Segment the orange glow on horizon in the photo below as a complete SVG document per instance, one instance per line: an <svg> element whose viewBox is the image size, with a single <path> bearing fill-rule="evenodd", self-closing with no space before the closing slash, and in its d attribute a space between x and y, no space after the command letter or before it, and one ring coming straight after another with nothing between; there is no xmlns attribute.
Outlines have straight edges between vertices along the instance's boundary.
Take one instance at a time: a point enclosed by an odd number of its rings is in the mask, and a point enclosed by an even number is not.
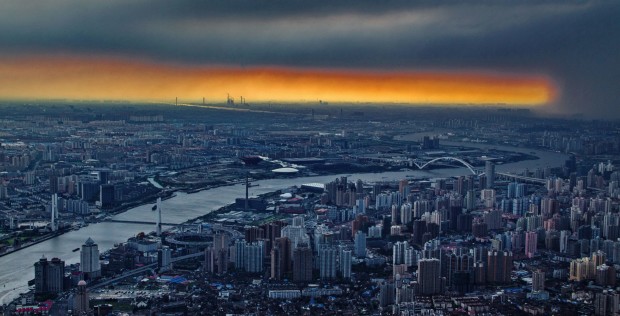
<svg viewBox="0 0 620 316"><path fill-rule="evenodd" d="M414 71L393 72L334 70L275 67L197 67L166 65L118 59L101 59L54 57L31 57L27 58L0 58L0 99L35 99L128 100L173 100L176 96L183 100L201 100L204 96L208 103L223 103L227 93L236 98L241 95L249 102L300 102L307 101L391 103L418 104L510 104L528 106L544 105L554 101L557 89L551 80L543 76L528 76L479 72Z"/></svg>

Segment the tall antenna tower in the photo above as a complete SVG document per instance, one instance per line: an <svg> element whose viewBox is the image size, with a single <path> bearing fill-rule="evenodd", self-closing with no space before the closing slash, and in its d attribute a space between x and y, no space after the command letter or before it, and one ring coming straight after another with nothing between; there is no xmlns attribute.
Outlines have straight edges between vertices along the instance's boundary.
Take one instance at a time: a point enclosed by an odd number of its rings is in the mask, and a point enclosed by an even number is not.
<svg viewBox="0 0 620 316"><path fill-rule="evenodd" d="M161 198L160 196L157 200L157 209L158 215L156 225L156 232L157 236L161 236L162 231L161 216Z"/></svg>

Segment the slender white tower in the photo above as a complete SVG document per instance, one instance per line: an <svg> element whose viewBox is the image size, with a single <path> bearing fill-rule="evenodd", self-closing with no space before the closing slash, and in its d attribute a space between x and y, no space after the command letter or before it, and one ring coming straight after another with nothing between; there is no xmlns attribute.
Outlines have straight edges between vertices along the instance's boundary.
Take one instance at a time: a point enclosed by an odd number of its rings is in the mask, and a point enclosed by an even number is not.
<svg viewBox="0 0 620 316"><path fill-rule="evenodd" d="M51 230L55 232L58 229L56 221L58 215L57 194L53 194L52 196L51 215Z"/></svg>
<svg viewBox="0 0 620 316"><path fill-rule="evenodd" d="M161 218L161 197L157 199L157 209L158 215L156 225L156 232L157 236L161 236L162 231Z"/></svg>

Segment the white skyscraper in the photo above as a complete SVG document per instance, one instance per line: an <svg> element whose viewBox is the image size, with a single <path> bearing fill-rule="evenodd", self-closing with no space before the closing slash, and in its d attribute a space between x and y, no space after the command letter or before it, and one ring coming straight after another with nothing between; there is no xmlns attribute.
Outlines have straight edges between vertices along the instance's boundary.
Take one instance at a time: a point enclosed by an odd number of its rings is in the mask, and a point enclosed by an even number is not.
<svg viewBox="0 0 620 316"><path fill-rule="evenodd" d="M99 254L98 245L89 237L82 246L80 257L80 270L84 275L84 279L93 279L101 276L101 268L99 258Z"/></svg>
<svg viewBox="0 0 620 316"><path fill-rule="evenodd" d="M53 194L52 196L51 203L51 230L55 232L56 231L58 230L58 224L56 221L58 217L58 199L57 194Z"/></svg>

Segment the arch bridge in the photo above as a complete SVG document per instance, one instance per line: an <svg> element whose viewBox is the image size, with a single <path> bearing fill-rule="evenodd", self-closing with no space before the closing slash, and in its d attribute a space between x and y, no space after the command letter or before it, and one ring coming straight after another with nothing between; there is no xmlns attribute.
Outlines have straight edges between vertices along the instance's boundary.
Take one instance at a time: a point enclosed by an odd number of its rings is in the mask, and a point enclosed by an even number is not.
<svg viewBox="0 0 620 316"><path fill-rule="evenodd" d="M470 170L473 175L480 176L485 174L484 170L478 169L476 168L466 161L460 158L451 156L446 156L442 157L439 157L423 163L419 163L419 160L413 160L413 164L421 170L429 165L438 161L446 160L450 161L454 161L458 162ZM495 172L495 176L499 176L517 181L541 184L545 184L547 180L543 179L517 175L511 173L501 172Z"/></svg>
<svg viewBox="0 0 620 316"><path fill-rule="evenodd" d="M456 157L448 156L443 156L445 157L441 157L435 158L427 162L419 164L417 160L413 160L413 164L421 170L428 166L429 165L438 161L445 161L445 160L458 162L469 169L470 170L472 174L479 176L483 174L484 174L484 172L476 168L466 161L460 158Z"/></svg>

